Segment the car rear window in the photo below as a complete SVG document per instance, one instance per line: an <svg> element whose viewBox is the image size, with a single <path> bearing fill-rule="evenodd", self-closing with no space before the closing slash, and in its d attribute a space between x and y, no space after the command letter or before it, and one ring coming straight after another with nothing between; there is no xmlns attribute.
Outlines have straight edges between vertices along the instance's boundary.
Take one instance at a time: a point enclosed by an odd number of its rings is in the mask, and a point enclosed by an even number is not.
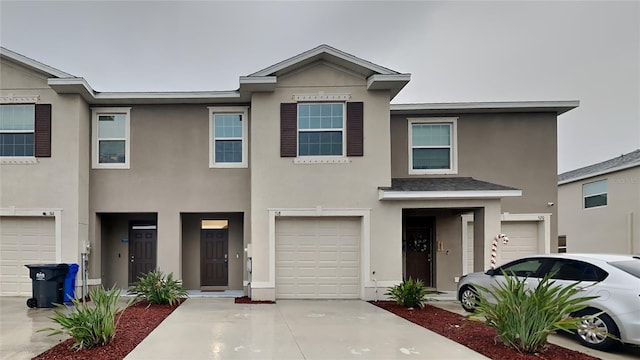
<svg viewBox="0 0 640 360"><path fill-rule="evenodd" d="M638 278L640 278L640 259L635 260L622 261L614 262L610 262L609 264L630 274Z"/></svg>

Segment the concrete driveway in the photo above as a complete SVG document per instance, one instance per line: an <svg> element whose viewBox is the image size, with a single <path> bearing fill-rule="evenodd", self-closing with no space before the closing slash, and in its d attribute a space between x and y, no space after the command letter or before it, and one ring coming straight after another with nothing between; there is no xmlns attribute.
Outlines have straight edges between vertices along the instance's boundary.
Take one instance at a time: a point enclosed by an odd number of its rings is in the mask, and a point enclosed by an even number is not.
<svg viewBox="0 0 640 360"><path fill-rule="evenodd" d="M381 359L487 359L478 353L363 301L315 300L279 300L276 305L249 305L234 304L232 299L214 299L200 298L188 300L183 304L142 342L126 359Z"/></svg>
<svg viewBox="0 0 640 360"><path fill-rule="evenodd" d="M46 332L36 332L43 328L51 327L53 323L49 318L53 313L53 309L41 308L29 309L26 305L27 297L0 297L0 359L29 359L47 350L67 338L64 335L48 336Z"/></svg>

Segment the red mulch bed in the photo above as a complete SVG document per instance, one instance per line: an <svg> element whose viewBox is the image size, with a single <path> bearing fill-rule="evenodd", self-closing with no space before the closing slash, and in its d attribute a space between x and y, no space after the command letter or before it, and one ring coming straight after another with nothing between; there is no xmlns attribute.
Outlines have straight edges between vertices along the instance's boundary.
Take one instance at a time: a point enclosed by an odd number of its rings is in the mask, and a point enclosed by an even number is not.
<svg viewBox="0 0 640 360"><path fill-rule="evenodd" d="M533 354L524 354L506 346L497 340L497 335L496 331L480 322L467 320L464 316L441 309L427 304L423 309L410 310L391 301L372 301L371 303L392 313L459 343L483 355L495 360L592 360L597 358L552 344L548 344L545 352Z"/></svg>
<svg viewBox="0 0 640 360"><path fill-rule="evenodd" d="M235 303L238 304L275 304L275 301L261 300L251 300L248 296L245 296L241 297L236 297L235 299Z"/></svg>
<svg viewBox="0 0 640 360"><path fill-rule="evenodd" d="M170 314L179 306L159 305L150 305L143 301L135 304L129 307L123 312L118 324L115 337L110 343L104 346L90 349L85 349L77 351L70 349L74 342L71 338L62 342L32 359L41 360L76 359L98 360L117 359L122 359L134 349L152 331ZM181 299L181 303L186 299Z"/></svg>

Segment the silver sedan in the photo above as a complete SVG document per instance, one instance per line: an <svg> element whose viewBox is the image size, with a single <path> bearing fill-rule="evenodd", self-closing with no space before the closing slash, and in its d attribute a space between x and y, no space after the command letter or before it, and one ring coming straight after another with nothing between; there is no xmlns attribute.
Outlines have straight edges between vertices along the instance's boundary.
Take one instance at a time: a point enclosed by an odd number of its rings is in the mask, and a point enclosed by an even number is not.
<svg viewBox="0 0 640 360"><path fill-rule="evenodd" d="M561 287L580 281L579 287L582 296L596 296L596 298L587 302L588 307L573 316L583 316L603 313L583 322L576 333L577 339L585 346L601 350L605 350L617 346L620 342L603 334L608 333L628 344L640 345L640 256L600 254L568 254L564 253L532 256L515 260L493 270L468 274L459 279L457 295L465 311L474 312L478 286L490 289L505 281L503 273L514 274L520 278L526 278L526 286L534 289L542 278L547 274L554 273L552 280Z"/></svg>

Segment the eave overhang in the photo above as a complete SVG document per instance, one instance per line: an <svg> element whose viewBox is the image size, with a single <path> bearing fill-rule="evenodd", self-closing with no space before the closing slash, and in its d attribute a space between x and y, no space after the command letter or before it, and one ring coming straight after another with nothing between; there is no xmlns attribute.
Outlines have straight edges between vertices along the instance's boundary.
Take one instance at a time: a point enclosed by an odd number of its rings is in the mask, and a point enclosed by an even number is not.
<svg viewBox="0 0 640 360"><path fill-rule="evenodd" d="M272 92L275 90L277 82L277 76L241 76L239 81L240 85L240 92Z"/></svg>
<svg viewBox="0 0 640 360"><path fill-rule="evenodd" d="M387 75L379 74L375 74L370 76L367 80L367 90L388 90L391 92L390 99L393 99L409 82L412 74L395 74Z"/></svg>
<svg viewBox="0 0 640 360"><path fill-rule="evenodd" d="M465 102L443 103L424 103L402 104L390 104L391 115L419 115L446 114L483 113L520 113L524 112L531 113L553 113L559 115L576 108L581 104L578 100L570 100L568 101L516 101L494 102Z"/></svg>
<svg viewBox="0 0 640 360"><path fill-rule="evenodd" d="M243 96L239 91L206 91L184 92L95 92L83 78L50 78L48 81L49 86L55 91L60 94L79 94L88 103L92 105L143 104L209 104L232 103L248 102L250 99L247 95Z"/></svg>
<svg viewBox="0 0 640 360"><path fill-rule="evenodd" d="M506 197L518 197L522 196L522 190L488 190L476 191L472 190L460 191L396 191L379 189L379 200L432 200L465 199L498 199Z"/></svg>

